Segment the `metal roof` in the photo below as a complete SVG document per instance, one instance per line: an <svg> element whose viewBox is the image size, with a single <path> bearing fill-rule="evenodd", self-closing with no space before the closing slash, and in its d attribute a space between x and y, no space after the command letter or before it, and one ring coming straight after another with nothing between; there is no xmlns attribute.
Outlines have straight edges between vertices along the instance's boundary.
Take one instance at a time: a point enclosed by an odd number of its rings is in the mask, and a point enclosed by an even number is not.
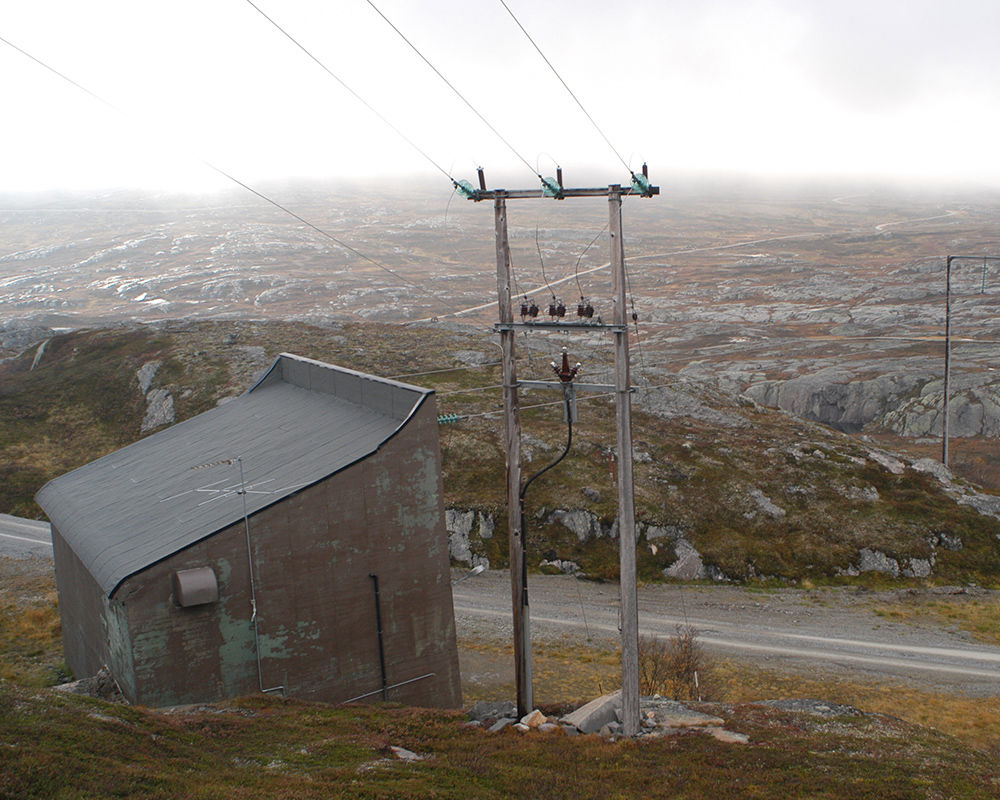
<svg viewBox="0 0 1000 800"><path fill-rule="evenodd" d="M248 514L254 513L370 455L402 428L431 391L283 353L251 390L229 402L155 434L48 482L35 497L59 532L109 596L125 578L239 521L243 515L241 487L245 487Z"/></svg>

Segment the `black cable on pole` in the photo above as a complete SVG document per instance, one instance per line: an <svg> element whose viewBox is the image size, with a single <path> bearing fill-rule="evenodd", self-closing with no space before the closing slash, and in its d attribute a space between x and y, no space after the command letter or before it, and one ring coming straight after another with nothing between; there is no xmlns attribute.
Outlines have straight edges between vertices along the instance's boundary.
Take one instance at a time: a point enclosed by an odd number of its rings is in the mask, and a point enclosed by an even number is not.
<svg viewBox="0 0 1000 800"><path fill-rule="evenodd" d="M522 584L526 599L527 595L527 551L525 517L525 498L527 490L535 480L559 464L569 453L572 443L572 413L570 395L564 387L564 400L568 433L565 449L557 459L528 479L520 490L519 495L519 504L520 526L522 541L521 553L522 561L520 567L522 571ZM515 569L515 565L511 565L511 569Z"/></svg>
<svg viewBox="0 0 1000 800"><path fill-rule="evenodd" d="M451 181L454 186L457 182L451 174L442 167L398 128L368 102L325 64L304 46L270 16L251 0L244 0L256 11L339 84L343 88L377 117L412 148L435 168Z"/></svg>
<svg viewBox="0 0 1000 800"><path fill-rule="evenodd" d="M634 173L621 155L572 90L519 20L504 0L498 0L516 24L569 94L608 146L630 174L635 177Z"/></svg>
<svg viewBox="0 0 1000 800"><path fill-rule="evenodd" d="M567 417L567 442L563 452L557 459L538 472L526 481L519 494L519 499L521 502L521 513L523 518L523 504L526 493L531 484L538 478L559 464L568 454L571 448L572 442L572 430L573 432L571 401L567 392L563 401L565 406ZM524 527L522 522L522 531L523 533Z"/></svg>
<svg viewBox="0 0 1000 800"><path fill-rule="evenodd" d="M243 182L214 164L204 159L198 159L204 166L277 208L326 238L375 266L433 299L453 313L457 313L454 307L419 284L401 275L309 221L256 189ZM100 96L1 36L0 41L4 43L114 111L126 117L124 112Z"/></svg>
<svg viewBox="0 0 1000 800"><path fill-rule="evenodd" d="M537 171L510 143L430 61L371 0L365 0L371 7L424 62L503 143L544 185L545 180Z"/></svg>

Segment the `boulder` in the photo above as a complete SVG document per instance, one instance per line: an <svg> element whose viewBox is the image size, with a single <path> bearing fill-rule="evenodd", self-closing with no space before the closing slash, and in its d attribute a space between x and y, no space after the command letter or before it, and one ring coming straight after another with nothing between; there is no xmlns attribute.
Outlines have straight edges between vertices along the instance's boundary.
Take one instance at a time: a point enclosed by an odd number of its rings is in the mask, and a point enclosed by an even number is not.
<svg viewBox="0 0 1000 800"><path fill-rule="evenodd" d="M905 465L899 460L881 452L872 450L867 453L868 457L873 461L889 471L891 474L898 475L902 474L905 469Z"/></svg>
<svg viewBox="0 0 1000 800"><path fill-rule="evenodd" d="M695 727L720 726L725 723L721 718L695 711L689 708L680 702L661 699L652 704L649 709L652 714L651 718L658 727L673 728L678 729Z"/></svg>
<svg viewBox="0 0 1000 800"><path fill-rule="evenodd" d="M749 491L749 496L758 510L769 516L773 519L779 519L786 516L786 511L775 504L759 489L754 488ZM753 511L749 511L745 515L753 517Z"/></svg>
<svg viewBox="0 0 1000 800"><path fill-rule="evenodd" d="M707 728L708 733L718 740L725 743L740 744L745 744L749 743L749 736L718 727Z"/></svg>
<svg viewBox="0 0 1000 800"><path fill-rule="evenodd" d="M552 559L554 560L541 560L538 566L543 569L548 568L557 570L563 574L574 575L578 574L581 570L580 565L570 560Z"/></svg>
<svg viewBox="0 0 1000 800"><path fill-rule="evenodd" d="M527 726L532 729L536 729L547 721L546 716L539 709L535 709L521 718L520 723Z"/></svg>
<svg viewBox="0 0 1000 800"><path fill-rule="evenodd" d="M681 580L700 580L706 578L708 574L700 554L686 538L680 538L674 541L676 560L662 571L665 576Z"/></svg>
<svg viewBox="0 0 1000 800"><path fill-rule="evenodd" d="M390 746L389 749L393 756L402 761L410 763L424 760L425 757L417 754L405 748L396 746Z"/></svg>
<svg viewBox="0 0 1000 800"><path fill-rule="evenodd" d="M561 718L560 722L574 727L582 733L588 734L599 732L604 726L617 721L617 717L621 707L621 694L620 690L595 699L565 716Z"/></svg>
<svg viewBox="0 0 1000 800"><path fill-rule="evenodd" d="M549 517L549 522L557 522L573 532L581 543L605 535L605 531L599 519L589 511L578 509L576 510L554 510Z"/></svg>
<svg viewBox="0 0 1000 800"><path fill-rule="evenodd" d="M963 495L958 498L957 502L962 505L969 505L982 515L1000 519L1000 497L978 493L979 492L970 492L969 494Z"/></svg>
<svg viewBox="0 0 1000 800"><path fill-rule="evenodd" d="M863 548L860 552L860 563L858 568L860 572L878 572L892 575L894 577L898 577L900 573L899 563L885 554L879 551L867 548Z"/></svg>
<svg viewBox="0 0 1000 800"><path fill-rule="evenodd" d="M516 718L516 704L512 701L488 702L490 701L479 701L467 712L469 719L481 721L492 719L497 719L507 717Z"/></svg>
<svg viewBox="0 0 1000 800"><path fill-rule="evenodd" d="M902 576L907 577L925 578L930 576L932 572L932 561L927 559L911 558L908 561L908 566L901 570Z"/></svg>
<svg viewBox="0 0 1000 800"><path fill-rule="evenodd" d="M913 462L912 467L915 471L927 473L932 475L945 485L950 485L953 479L953 475L949 469L938 460L929 458L922 458Z"/></svg>

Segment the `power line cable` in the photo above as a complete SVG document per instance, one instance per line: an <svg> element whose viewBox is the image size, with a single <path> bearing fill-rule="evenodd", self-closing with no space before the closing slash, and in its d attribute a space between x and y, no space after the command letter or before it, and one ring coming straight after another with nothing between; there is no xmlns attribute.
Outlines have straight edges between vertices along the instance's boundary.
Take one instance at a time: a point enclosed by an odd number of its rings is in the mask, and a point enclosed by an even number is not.
<svg viewBox="0 0 1000 800"><path fill-rule="evenodd" d="M583 257L609 227L609 223L606 223L599 232L589 243L581 253L576 262L574 270L576 280L581 299L585 296L579 278L579 267Z"/></svg>
<svg viewBox="0 0 1000 800"><path fill-rule="evenodd" d="M536 249L540 261L542 276L554 302L557 299L547 278L545 271L544 259L543 258L539 243L538 231L538 227L536 224L535 231L535 239Z"/></svg>
<svg viewBox="0 0 1000 800"><path fill-rule="evenodd" d="M456 415L455 419L460 420L491 416L505 413L503 409L472 414ZM557 405L562 406L566 405L564 400L520 406L520 410L523 411ZM577 397L578 402L611 397L615 396L613 392L596 394Z"/></svg>
<svg viewBox="0 0 1000 800"><path fill-rule="evenodd" d="M365 0L368 4L452 91L503 143L544 185L548 185L541 175L513 146L439 70L434 65L371 0Z"/></svg>
<svg viewBox="0 0 1000 800"><path fill-rule="evenodd" d="M446 392L437 392L436 394L440 397L450 396L460 394L465 394L483 391L495 390L504 388L504 384L498 384L494 385L481 387L476 387L459 390L454 390Z"/></svg>
<svg viewBox="0 0 1000 800"><path fill-rule="evenodd" d="M633 178L636 176L627 163L579 99L559 73L504 0L498 0L516 24L569 94L606 143Z"/></svg>
<svg viewBox="0 0 1000 800"><path fill-rule="evenodd" d="M369 103L356 91L337 75L323 62L304 46L283 27L251 0L244 0L258 13L322 69L342 87L416 151L420 155L452 182L453 186L458 184L454 177L408 137L395 125Z"/></svg>
<svg viewBox="0 0 1000 800"><path fill-rule="evenodd" d="M17 51L45 69L49 71L109 108L119 113L124 113L117 107L69 77L8 40L0 35L0 41Z"/></svg>
<svg viewBox="0 0 1000 800"><path fill-rule="evenodd" d="M197 158L202 164L216 173L294 218L311 229L345 249L433 299L454 314L456 309L437 295L415 282L401 275L375 259L365 254L254 188L250 186L214 164L204 159ZM1 36L0 41L6 44L107 107L124 116L128 116L125 112L92 91Z"/></svg>
<svg viewBox="0 0 1000 800"><path fill-rule="evenodd" d="M640 363L640 371L644 381L648 382L645 365L641 339L638 322L638 315L635 309L634 294L632 290L630 273L628 267L627 261L623 258L623 265L625 276L626 287L629 297L632 319L636 332L636 341Z"/></svg>
<svg viewBox="0 0 1000 800"><path fill-rule="evenodd" d="M465 371L477 368L495 366L500 366L503 362L488 362L472 366L464 366L440 369L428 371L389 376L385 376L389 379L395 380L412 377L416 377L460 371Z"/></svg>

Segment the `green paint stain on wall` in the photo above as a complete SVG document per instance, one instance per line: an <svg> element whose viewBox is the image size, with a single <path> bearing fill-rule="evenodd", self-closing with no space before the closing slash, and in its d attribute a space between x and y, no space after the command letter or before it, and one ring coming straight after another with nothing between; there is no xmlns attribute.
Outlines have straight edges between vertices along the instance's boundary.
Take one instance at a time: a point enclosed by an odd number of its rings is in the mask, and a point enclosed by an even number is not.
<svg viewBox="0 0 1000 800"><path fill-rule="evenodd" d="M247 691L247 682L255 669L256 655L254 649L252 626L248 618L233 618L225 608L220 608L217 616L220 641L218 655L222 680L225 691L231 695Z"/></svg>

